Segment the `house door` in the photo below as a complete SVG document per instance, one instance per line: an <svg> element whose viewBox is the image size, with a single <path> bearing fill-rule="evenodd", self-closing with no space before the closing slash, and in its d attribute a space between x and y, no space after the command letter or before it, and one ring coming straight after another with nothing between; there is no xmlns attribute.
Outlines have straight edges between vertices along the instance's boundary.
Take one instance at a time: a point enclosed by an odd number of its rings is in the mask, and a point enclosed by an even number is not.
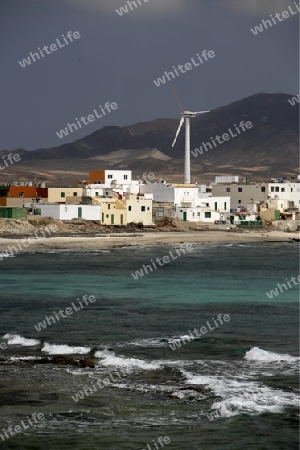
<svg viewBox="0 0 300 450"><path fill-rule="evenodd" d="M121 214L120 217L120 224L123 225L123 214Z"/></svg>
<svg viewBox="0 0 300 450"><path fill-rule="evenodd" d="M187 212L183 212L183 221L187 221Z"/></svg>
<svg viewBox="0 0 300 450"><path fill-rule="evenodd" d="M115 215L111 214L111 225L114 225L114 216Z"/></svg>
<svg viewBox="0 0 300 450"><path fill-rule="evenodd" d="M78 207L78 218L82 218L82 207Z"/></svg>

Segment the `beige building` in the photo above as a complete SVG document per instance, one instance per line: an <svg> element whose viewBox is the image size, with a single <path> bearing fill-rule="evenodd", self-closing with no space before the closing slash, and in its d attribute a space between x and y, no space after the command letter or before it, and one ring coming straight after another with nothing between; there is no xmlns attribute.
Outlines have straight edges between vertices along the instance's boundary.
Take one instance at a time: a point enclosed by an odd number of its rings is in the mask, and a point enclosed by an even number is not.
<svg viewBox="0 0 300 450"><path fill-rule="evenodd" d="M27 204L31 204L35 201L34 200L33 198L23 198L25 197L19 198L9 197L7 198L0 198L0 206L4 207L23 207Z"/></svg>
<svg viewBox="0 0 300 450"><path fill-rule="evenodd" d="M130 223L141 223L145 226L153 225L152 216L152 199L146 199L142 196L138 196L134 194L128 194L124 197L118 196L115 192L110 192L111 195L106 197L83 197L84 202L90 202L95 205L100 205L101 209L100 220L102 225L126 225Z"/></svg>
<svg viewBox="0 0 300 450"><path fill-rule="evenodd" d="M82 194L82 188L73 188L75 187L67 188L55 188L52 187L48 188L48 203L57 203L78 202L78 204L81 200Z"/></svg>
<svg viewBox="0 0 300 450"><path fill-rule="evenodd" d="M132 222L137 223L141 223L145 226L149 226L153 225L152 216L152 207L153 201L150 199L146 199L142 196L138 196L131 194L125 196L126 201L127 215L127 224Z"/></svg>

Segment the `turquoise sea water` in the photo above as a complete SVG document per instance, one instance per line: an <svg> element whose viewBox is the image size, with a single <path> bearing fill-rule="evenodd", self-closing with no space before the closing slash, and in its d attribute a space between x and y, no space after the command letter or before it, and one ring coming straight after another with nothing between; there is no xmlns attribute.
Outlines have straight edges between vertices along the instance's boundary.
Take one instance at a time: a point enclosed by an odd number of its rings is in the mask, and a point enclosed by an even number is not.
<svg viewBox="0 0 300 450"><path fill-rule="evenodd" d="M191 252L136 280L130 275L157 258L168 254L175 249L167 246L126 248L94 252L62 251L45 254L23 254L0 262L0 335L5 346L0 351L0 449L135 449L157 450L159 436L168 436L172 441L163 448L212 450L219 449L298 449L297 423L299 415L298 357L299 353L298 289L295 285L271 299L265 294L299 274L297 245L293 243L245 244L196 244ZM82 369L77 367L33 364L24 359L68 353L95 357L96 369ZM77 302L85 295L94 295L97 300L38 332L34 325ZM10 425L16 425L34 412L43 413L46 419L22 433L3 440L1 434ZM72 397L110 375L109 385L88 395L76 402ZM196 328L207 327L207 321L213 329L192 341L189 334ZM219 314L229 315L231 321L213 327Z"/></svg>

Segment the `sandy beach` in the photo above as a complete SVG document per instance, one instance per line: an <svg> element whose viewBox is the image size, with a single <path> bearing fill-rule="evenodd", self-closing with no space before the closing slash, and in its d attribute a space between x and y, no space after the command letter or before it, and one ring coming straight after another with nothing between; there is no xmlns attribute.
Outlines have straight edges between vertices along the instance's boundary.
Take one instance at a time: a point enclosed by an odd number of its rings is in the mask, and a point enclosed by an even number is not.
<svg viewBox="0 0 300 450"><path fill-rule="evenodd" d="M17 248L17 252L47 252L47 251L68 249L73 250L96 250L118 248L134 246L176 245L182 243L220 243L270 242L290 242L295 243L294 239L300 239L300 233L296 232L292 232L272 231L268 232L247 230L236 232L238 231L206 231L184 232L142 232L104 235L102 236L82 237L78 236L72 237L49 237L42 239L34 239L34 242L28 244L28 238L9 239L5 238L0 238L0 252L6 251L13 247Z"/></svg>

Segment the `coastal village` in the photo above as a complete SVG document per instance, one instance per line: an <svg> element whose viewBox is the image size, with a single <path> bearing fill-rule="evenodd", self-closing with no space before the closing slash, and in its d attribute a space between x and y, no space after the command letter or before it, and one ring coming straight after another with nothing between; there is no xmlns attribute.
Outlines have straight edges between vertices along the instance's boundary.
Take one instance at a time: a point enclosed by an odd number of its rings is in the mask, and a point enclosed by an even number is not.
<svg viewBox="0 0 300 450"><path fill-rule="evenodd" d="M45 182L17 181L0 186L0 219L29 219L35 216L56 219L63 222L76 221L91 221L103 226L120 227L132 224L142 228L170 224L174 221L191 224L199 229L213 229L216 225L228 228L245 227L260 227L272 225L283 231L296 231L300 223L300 177L282 178L273 178L268 181L256 182L237 176L218 176L208 185L194 183L176 184L156 179L153 173L145 173L141 179L132 180L132 170L91 170L86 180L80 180L71 187L47 187Z"/></svg>

